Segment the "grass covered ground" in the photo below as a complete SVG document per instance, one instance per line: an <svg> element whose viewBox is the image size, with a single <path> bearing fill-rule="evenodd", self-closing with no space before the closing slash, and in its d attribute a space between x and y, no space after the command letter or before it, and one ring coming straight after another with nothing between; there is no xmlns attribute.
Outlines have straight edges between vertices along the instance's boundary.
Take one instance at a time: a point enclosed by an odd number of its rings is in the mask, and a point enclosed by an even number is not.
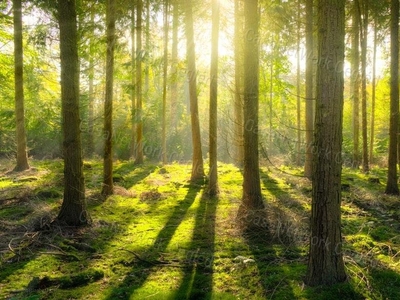
<svg viewBox="0 0 400 300"><path fill-rule="evenodd" d="M384 195L385 171L375 169L368 176L353 170L343 170L343 212L344 255L349 282L331 287L308 288L302 280L306 272L311 183L302 177L299 169L283 168L279 170L263 168L261 173L262 187L267 206L269 233L262 235L256 232L242 236L235 224L235 218L240 201L242 180L240 171L232 165L219 164L220 194L218 198L208 198L205 185L189 184L190 165L171 164L163 167L149 164L137 167L130 162L115 162L116 195L104 200L99 195L102 176L102 167L99 161L85 161L86 193L92 225L78 229L51 226L50 222L56 216L62 202L62 161L33 161L31 170L19 174L7 172L12 168L11 162L2 162L0 181L0 299L325 299L400 299L400 198Z"/></svg>

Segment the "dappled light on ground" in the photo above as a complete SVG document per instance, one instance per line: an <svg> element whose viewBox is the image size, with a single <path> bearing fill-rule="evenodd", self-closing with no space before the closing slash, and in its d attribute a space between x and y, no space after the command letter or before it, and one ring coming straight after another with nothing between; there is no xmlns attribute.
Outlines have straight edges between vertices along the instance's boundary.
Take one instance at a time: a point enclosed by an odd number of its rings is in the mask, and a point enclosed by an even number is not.
<svg viewBox="0 0 400 300"><path fill-rule="evenodd" d="M265 198L267 231L242 233L236 225L236 216L241 198L242 173L233 165L219 164L220 192L219 198L210 198L206 193L206 184L190 184L190 166L175 164L163 166L147 164L140 166L127 162L116 163L116 194L105 199L98 194L102 179L95 175L101 172L101 162L87 160L85 170L88 207L93 220L91 225L79 229L59 227L51 223L62 201L62 165L57 162L34 161L32 170L25 174L2 174L0 236L1 265L0 278L0 297L20 299L35 297L51 299L83 298L100 299L272 299L331 299L399 298L400 292L398 285L385 283L399 281L400 221L397 198L383 194L384 184L369 181L371 177L383 179L384 174L374 170L367 176L346 169L342 181L347 184L343 194L343 251L349 282L325 289L305 287L303 283L308 255L308 219L310 211L310 181L299 176L296 168L286 171L261 169L262 192ZM16 180L28 176L36 178L31 181Z"/></svg>

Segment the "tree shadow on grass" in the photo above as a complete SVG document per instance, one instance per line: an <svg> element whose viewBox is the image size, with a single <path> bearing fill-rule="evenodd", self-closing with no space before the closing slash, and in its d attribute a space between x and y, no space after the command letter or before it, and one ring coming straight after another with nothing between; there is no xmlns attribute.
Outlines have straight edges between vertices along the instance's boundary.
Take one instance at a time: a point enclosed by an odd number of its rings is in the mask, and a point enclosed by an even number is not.
<svg viewBox="0 0 400 300"><path fill-rule="evenodd" d="M265 211L265 218L262 222L266 227L257 231L249 231L243 232L244 239L250 250L255 262L261 282L251 284L261 284L264 291L263 297L267 299L295 299L296 297L292 285L292 281L300 281L305 272L305 262L304 252L298 245L302 244L305 238L304 233L303 214L305 214L303 206L290 196L291 195L279 186L277 181L264 172L261 172L261 178L264 188L278 199L273 202L267 200Z"/></svg>
<svg viewBox="0 0 400 300"><path fill-rule="evenodd" d="M278 185L278 181L265 172L264 173L261 169L260 174L261 180L264 187L267 190L274 196L278 199L280 204L291 210L295 210L297 214L303 213L308 214L301 202L298 200L293 198L290 193L285 190Z"/></svg>
<svg viewBox="0 0 400 300"><path fill-rule="evenodd" d="M126 163L116 167L114 170L114 195L131 196L132 198L132 192L126 190L131 188L138 183L147 177L156 169L156 165L141 165L139 166L132 163ZM100 190L99 190L87 198L88 207L91 209L96 207L100 205L106 201L108 197L105 197L100 194ZM97 184L101 184L101 182L97 182Z"/></svg>
<svg viewBox="0 0 400 300"><path fill-rule="evenodd" d="M38 256L37 251L42 247L43 239L50 235L49 231L51 221L56 215L59 207L52 207L48 204L52 201L58 201L55 199L47 200L49 203L42 203L44 199L35 195L34 190L20 198L16 198L2 205L0 226L0 288L4 281L7 282L8 278L21 270ZM5 292L8 289L0 290L0 297L3 296L1 292Z"/></svg>
<svg viewBox="0 0 400 300"><path fill-rule="evenodd" d="M301 282L305 273L306 263L306 258L304 248L308 240L308 227L307 220L308 213L300 201L296 199L287 191L280 186L278 181L265 172L261 172L261 179L264 189L270 193L276 199L273 201L266 200L266 219L261 223L266 225L265 230L246 232L243 233L244 238L251 252L256 264L261 280L260 284L262 285L265 292L263 296L269 299L295 299L296 297L293 287L293 282L297 281Z"/></svg>
<svg viewBox="0 0 400 300"><path fill-rule="evenodd" d="M388 268L378 267L380 268L372 268L370 272L371 279L370 280L371 288L376 291L377 295L376 296L382 299L400 299L400 274Z"/></svg>
<svg viewBox="0 0 400 300"><path fill-rule="evenodd" d="M190 247L185 256L187 266L184 270L184 277L174 297L176 299L212 299L213 279L214 244L215 236L215 229L216 211L218 204L218 198L209 196L203 193L196 215L192 241Z"/></svg>
<svg viewBox="0 0 400 300"><path fill-rule="evenodd" d="M264 188L276 198L276 201L266 200L267 220L270 237L270 242L290 246L304 245L304 243L308 242L308 227L309 229L308 219L310 214L298 200L293 198L291 194L279 186L277 181L270 176L266 172L261 172L261 180Z"/></svg>
<svg viewBox="0 0 400 300"><path fill-rule="evenodd" d="M272 248L276 249L274 256L268 266L260 264L259 269L264 268L267 274L275 274L272 276L266 276L264 285L267 292L267 299L292 299L297 297L295 294L290 282L302 282L305 275L307 262L307 254L305 250L308 244L309 228L308 222L310 213L297 199L294 199L290 193L279 187L278 182L264 172L261 172L261 179L265 189L269 191L278 200L273 202L267 202L267 215L270 234L269 239L270 245L265 245L258 239L248 242L253 249L261 249L264 247L266 252ZM346 282L329 287L307 287L302 294L306 299L364 299L362 295L358 293L350 283Z"/></svg>
<svg viewBox="0 0 400 300"><path fill-rule="evenodd" d="M128 163L121 166L115 168L114 173L116 175L115 178L120 178L116 180L121 181L121 185L128 189L142 180L149 176L157 167L154 165L136 165L133 163ZM122 178L117 177L121 176Z"/></svg>
<svg viewBox="0 0 400 300"><path fill-rule="evenodd" d="M191 184L184 199L176 206L168 220L158 234L153 244L146 252L153 256L156 256L165 251L169 243L173 237L178 227L184 219L187 212L195 200L202 187L202 186L195 184ZM126 276L122 282L116 287L114 287L110 294L104 299L109 299L111 300L120 298L127 299L138 289L143 286L149 276L158 269L157 265L142 264L138 264L133 271L140 274L136 279L131 276ZM159 257L153 257L147 260L156 259Z"/></svg>

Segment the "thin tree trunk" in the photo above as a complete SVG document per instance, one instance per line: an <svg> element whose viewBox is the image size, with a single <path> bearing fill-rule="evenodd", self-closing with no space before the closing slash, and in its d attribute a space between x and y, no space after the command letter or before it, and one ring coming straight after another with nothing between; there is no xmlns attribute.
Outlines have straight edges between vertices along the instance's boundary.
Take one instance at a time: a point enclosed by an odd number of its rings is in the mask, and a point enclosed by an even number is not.
<svg viewBox="0 0 400 300"><path fill-rule="evenodd" d="M258 132L259 87L259 61L258 36L259 23L258 4L258 0L247 0L244 4L245 25L246 41L244 49L244 157L243 190L242 201L239 208L238 219L242 228L248 230L265 227L264 221L264 204L261 192L259 168Z"/></svg>
<svg viewBox="0 0 400 300"><path fill-rule="evenodd" d="M89 43L90 50L89 57L89 81L88 94L89 92L88 99L88 133L87 154L89 158L92 158L94 153L94 57L93 59L94 53L94 49L93 45L94 41L94 15L95 17L94 5L92 5L90 9L90 20L92 28L93 28Z"/></svg>
<svg viewBox="0 0 400 300"><path fill-rule="evenodd" d="M274 59L272 54L272 57L270 61L270 75L269 96L269 144L272 145L273 137L273 86L274 66ZM274 49L274 45L272 43L271 48Z"/></svg>
<svg viewBox="0 0 400 300"><path fill-rule="evenodd" d="M390 127L389 134L388 173L387 183L385 193L395 195L399 195L397 168L397 139L399 123L399 86L398 82L399 78L399 35L399 0L391 0L391 24L390 28L391 34L391 48L390 85Z"/></svg>
<svg viewBox="0 0 400 300"><path fill-rule="evenodd" d="M377 31L378 33L377 25L377 21L375 20L374 36L373 47L373 52L372 73L372 85L371 106L371 111L370 138L369 159L369 160L372 165L373 159L374 142L375 128L375 117L376 95L376 70L377 48Z"/></svg>
<svg viewBox="0 0 400 300"><path fill-rule="evenodd" d="M61 82L62 121L63 139L64 173L64 192L62 205L56 221L62 224L66 224L72 226L76 226L86 224L91 220L86 207L84 178L82 168L82 156L79 105L79 70L77 38L77 26L75 0L67 1L59 0L57 4L60 33Z"/></svg>
<svg viewBox="0 0 400 300"><path fill-rule="evenodd" d="M359 71L360 63L360 53L359 49L360 41L360 14L357 1L355 0L352 15L352 40L351 63L351 73L350 94L352 98L353 102L353 167L358 168L360 164L359 135L360 135L359 104L360 73Z"/></svg>
<svg viewBox="0 0 400 300"><path fill-rule="evenodd" d="M218 59L219 55L218 51L219 37L219 5L218 0L212 0L212 35L211 46L212 48L211 53L210 76L210 97L209 120L209 154L210 160L209 183L209 189L208 191L210 196L215 196L218 192L218 181L217 158L217 120L218 78Z"/></svg>
<svg viewBox="0 0 400 300"><path fill-rule="evenodd" d="M136 155L135 164L141 164L144 162L143 145L143 131L142 108L142 59L143 57L142 48L142 0L137 0L137 8L136 31L137 29L136 36L136 95L136 132Z"/></svg>
<svg viewBox="0 0 400 300"><path fill-rule="evenodd" d="M149 60L147 59L150 51L150 0L146 0L146 13L145 34L145 49L144 53L145 53L144 57L146 57L145 64L145 68L144 73L145 77L144 88L144 95L148 97L149 89L149 64Z"/></svg>
<svg viewBox="0 0 400 300"><path fill-rule="evenodd" d="M242 38L243 26L240 3L240 0L235 0L235 34L234 50L235 68L235 87L234 110L234 144L235 148L234 157L235 164L239 167L243 167L244 154L243 141L243 76L242 49L243 45Z"/></svg>
<svg viewBox="0 0 400 300"><path fill-rule="evenodd" d="M136 155L136 118L137 114L136 101L136 54L137 56L136 49L136 45L135 34L136 30L135 25L136 27L135 8L135 3L136 2L132 1L131 8L131 57L132 55L131 62L131 89L130 93L131 103L131 138L130 155L133 159Z"/></svg>
<svg viewBox="0 0 400 300"><path fill-rule="evenodd" d="M17 144L16 165L13 171L23 171L29 169L28 157L27 152L27 147L25 125L24 93L23 68L23 45L22 22L22 13L21 0L13 0L13 10L14 32L14 62L15 84L15 104L16 126L16 140Z"/></svg>
<svg viewBox="0 0 400 300"><path fill-rule="evenodd" d="M106 74L106 79L104 111L104 151L103 174L104 172L103 185L101 194L105 196L113 194L113 147L112 143L113 135L112 121L113 103L113 86L114 64L115 34L115 0L107 0L106 4L107 6L106 18L107 28L107 41Z"/></svg>
<svg viewBox="0 0 400 300"><path fill-rule="evenodd" d="M313 92L314 88L313 63L313 52L314 47L313 34L313 0L307 0L306 3L306 76L305 88L306 98L306 108L305 106L306 114L306 135L305 139L306 151L304 173L305 176L310 179L312 178L312 146L313 142L314 120L314 103Z"/></svg>
<svg viewBox="0 0 400 300"><path fill-rule="evenodd" d="M367 51L368 29L368 0L362 0L362 6L363 14L361 46L362 81L362 142L363 144L362 149L363 159L362 168L365 173L369 172L368 148L367 123L367 76L366 72L367 62Z"/></svg>
<svg viewBox="0 0 400 300"><path fill-rule="evenodd" d="M178 61L178 38L179 16L179 1L175 0L173 4L173 15L172 34L172 38L171 61L171 73L172 81L170 86L171 94L170 92L171 99L170 97L171 130L176 131L178 122L178 112L177 108L178 104L178 87L177 83L178 79L177 69Z"/></svg>
<svg viewBox="0 0 400 300"><path fill-rule="evenodd" d="M187 56L188 72L187 70L189 84L190 106L191 119L192 139L193 152L192 161L192 166L191 181L195 181L204 179L204 169L202 153L201 142L200 128L198 110L197 83L197 72L195 58L195 53L194 32L193 28L192 5L192 1L190 0L185 3L185 21L187 44Z"/></svg>
<svg viewBox="0 0 400 300"><path fill-rule="evenodd" d="M310 249L306 279L306 283L311 286L324 285L332 285L346 280L342 251L341 222L341 171L342 167L341 154L342 147L343 95L344 80L343 75L345 25L345 0L320 0L318 7L318 41L319 45L318 62L329 62L329 64L318 63L317 78L316 109L314 163L312 186L312 199Z"/></svg>
<svg viewBox="0 0 400 300"><path fill-rule="evenodd" d="M300 58L301 52L300 54L301 26L300 17L301 7L300 0L298 0L298 4L297 9L298 9L297 16L297 70L296 83L297 105L297 134L296 159L296 163L299 167L301 163L301 94L301 81Z"/></svg>
<svg viewBox="0 0 400 300"><path fill-rule="evenodd" d="M166 135L167 119L166 121L167 114L166 110L167 104L167 86L168 54L168 30L169 32L168 23L168 6L169 8L168 0L165 0L164 3L164 53L163 76L163 94L162 117L162 158L163 164L167 164L167 148Z"/></svg>

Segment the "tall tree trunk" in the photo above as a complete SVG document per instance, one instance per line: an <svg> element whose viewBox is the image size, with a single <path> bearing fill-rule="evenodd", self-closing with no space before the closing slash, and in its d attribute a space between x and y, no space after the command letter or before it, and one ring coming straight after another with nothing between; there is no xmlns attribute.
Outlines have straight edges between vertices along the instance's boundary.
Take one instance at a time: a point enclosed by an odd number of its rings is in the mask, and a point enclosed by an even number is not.
<svg viewBox="0 0 400 300"><path fill-rule="evenodd" d="M103 173L104 177L103 180L102 195L107 196L113 194L113 148L112 144L113 134L112 120L113 104L113 87L114 65L115 34L115 0L107 0L106 4L107 6L106 18L107 28L107 37L106 70L106 79L104 113L104 152Z"/></svg>
<svg viewBox="0 0 400 300"><path fill-rule="evenodd" d="M391 23L390 27L391 37L391 44L390 48L391 53L390 80L390 123L388 163L388 175L385 193L395 195L399 195L399 190L397 180L398 177L397 172L397 139L399 123L399 86L398 82L399 78L399 35L399 0L391 0Z"/></svg>
<svg viewBox="0 0 400 300"><path fill-rule="evenodd" d="M314 44L313 37L313 0L306 0L306 76L305 88L306 98L306 108L305 106L306 114L306 135L305 139L306 151L304 173L305 176L310 179L312 178L312 146L313 142L314 120L314 101L313 92L314 88L313 63Z"/></svg>
<svg viewBox="0 0 400 300"><path fill-rule="evenodd" d="M355 1L352 13L352 39L351 62L351 73L350 94L352 98L353 102L353 167L358 168L360 164L359 136L360 134L359 106L359 98L360 76L359 67L360 69L360 53L359 49L360 41L360 14L358 5L359 5L357 1Z"/></svg>
<svg viewBox="0 0 400 300"><path fill-rule="evenodd" d="M60 33L61 82L62 119L63 139L64 173L64 194L61 209L56 220L60 223L75 226L87 224L90 218L86 208L84 178L82 168L82 157L79 106L79 70L77 38L77 26L75 0L67 1L59 0L57 4Z"/></svg>
<svg viewBox="0 0 400 300"><path fill-rule="evenodd" d="M242 49L244 44L242 39L243 29L242 12L240 2L240 0L235 0L235 23L234 27L235 35L234 49L235 71L235 86L234 109L234 145L235 149L234 154L234 158L235 164L239 167L243 167L244 154L243 139L243 61L243 53Z"/></svg>
<svg viewBox="0 0 400 300"><path fill-rule="evenodd" d="M162 160L163 164L167 164L167 147L166 136L167 114L166 110L167 104L167 86L168 54L168 30L169 32L168 23L168 6L169 8L168 0L164 0L164 53L163 76L163 94L162 117Z"/></svg>
<svg viewBox="0 0 400 300"><path fill-rule="evenodd" d="M131 89L130 93L131 103L131 140L130 153L130 157L134 158L136 155L136 118L137 114L136 103L136 49L135 31L136 33L135 3L136 2L132 1L131 6Z"/></svg>
<svg viewBox="0 0 400 300"><path fill-rule="evenodd" d="M297 108L296 106L297 114L297 129L296 160L296 164L300 167L301 159L301 94L301 79L300 58L301 52L300 54L301 31L301 21L300 23L301 7L300 0L298 0L297 7L297 63L296 85L297 103Z"/></svg>
<svg viewBox="0 0 400 300"><path fill-rule="evenodd" d="M88 132L87 153L88 157L92 159L94 152L94 56L94 45L93 47L94 41L94 24L95 9L94 5L91 5L90 10L90 20L92 28L92 33L89 42L90 53L89 54L89 81L88 94L89 92L88 99Z"/></svg>
<svg viewBox="0 0 400 300"><path fill-rule="evenodd" d="M22 13L21 0L13 0L13 10L14 32L14 62L15 84L15 104L16 126L16 138L17 146L16 165L13 171L23 171L29 169L25 127L24 93L23 74L23 56L22 21Z"/></svg>
<svg viewBox="0 0 400 300"><path fill-rule="evenodd" d="M178 79L177 71L178 59L178 38L179 16L179 0L173 0L173 13L172 34L172 38L171 61L171 71L170 69L172 81L170 87L170 108L171 130L176 132L178 123L178 112L177 108L178 102L178 87L177 83Z"/></svg>
<svg viewBox="0 0 400 300"><path fill-rule="evenodd" d="M375 19L374 25L374 30L373 51L372 74L372 85L371 106L371 111L370 138L369 159L369 160L372 165L373 161L374 139L375 131L375 117L376 95L376 70L377 48L377 35L378 29L377 24L377 20Z"/></svg>
<svg viewBox="0 0 400 300"><path fill-rule="evenodd" d="M218 78L218 59L219 55L218 51L219 37L219 5L218 0L212 0L212 35L211 46L212 48L211 53L210 76L210 97L209 120L209 154L210 160L209 183L209 189L208 191L210 196L215 196L218 192L218 181L217 158L217 120Z"/></svg>
<svg viewBox="0 0 400 300"><path fill-rule="evenodd" d="M203 180L204 176L204 169L202 153L201 142L200 128L198 110L197 83L197 72L195 58L195 53L194 32L193 28L192 5L192 0L185 2L185 22L187 45L187 59L188 69L187 71L189 84L190 106L191 119L192 139L193 152L192 159L192 166L191 181Z"/></svg>
<svg viewBox="0 0 400 300"><path fill-rule="evenodd" d="M361 0L362 5L363 17L361 26L362 30L361 41L361 59L362 69L361 73L362 81L362 144L363 142L362 151L363 159L362 168L365 173L369 172L368 148L367 123L367 76L366 72L367 64L367 51L368 29L368 0Z"/></svg>
<svg viewBox="0 0 400 300"><path fill-rule="evenodd" d="M346 280L342 251L341 222L341 176L342 160L341 162L343 115L343 88L344 84L343 73L345 26L345 0L320 0L318 7L318 40L319 46L318 61L328 63L319 63L317 71L317 81L316 108L314 164L313 176L310 249L308 267L306 277L306 283L311 286L324 285L332 285Z"/></svg>
<svg viewBox="0 0 400 300"><path fill-rule="evenodd" d="M144 55L141 57L146 57L145 64L145 68L144 73L145 77L144 88L144 95L148 97L149 89L149 69L150 71L149 64L149 60L147 59L149 55L150 51L150 0L146 0L146 11L145 32L145 44Z"/></svg>
<svg viewBox="0 0 400 300"><path fill-rule="evenodd" d="M144 162L143 145L143 131L142 108L142 60L143 56L142 49L142 0L137 1L136 36L136 105L136 155L135 164L141 164Z"/></svg>
<svg viewBox="0 0 400 300"><path fill-rule="evenodd" d="M243 191L242 200L238 214L240 225L243 229L248 230L265 226L261 220L265 220L263 213L264 205L261 191L259 169L258 130L259 86L259 58L258 33L259 25L258 0L247 0L244 4L245 27L244 31L245 35L244 38L246 42L244 48L244 156Z"/></svg>
<svg viewBox="0 0 400 300"><path fill-rule="evenodd" d="M273 54L269 63L270 63L270 73L269 96L269 144L272 145L273 139L273 94L274 96L273 89L274 67L274 54ZM272 41L271 46L272 52L275 52L274 48L275 46L273 42Z"/></svg>

